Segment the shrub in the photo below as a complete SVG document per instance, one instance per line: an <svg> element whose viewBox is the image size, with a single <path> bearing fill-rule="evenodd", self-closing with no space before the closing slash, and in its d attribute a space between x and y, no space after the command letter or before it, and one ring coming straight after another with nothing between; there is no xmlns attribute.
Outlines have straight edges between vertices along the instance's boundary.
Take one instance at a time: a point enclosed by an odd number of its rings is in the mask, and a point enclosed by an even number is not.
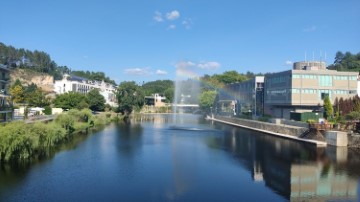
<svg viewBox="0 0 360 202"><path fill-rule="evenodd" d="M52 108L49 106L45 106L44 109L46 110L43 111L45 115L51 115L52 113Z"/></svg>

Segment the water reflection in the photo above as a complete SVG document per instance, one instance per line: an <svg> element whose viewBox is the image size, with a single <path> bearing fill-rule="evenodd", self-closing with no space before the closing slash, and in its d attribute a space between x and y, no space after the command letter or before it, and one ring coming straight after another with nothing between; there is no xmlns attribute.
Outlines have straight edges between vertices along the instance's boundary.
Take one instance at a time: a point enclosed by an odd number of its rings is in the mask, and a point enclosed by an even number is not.
<svg viewBox="0 0 360 202"><path fill-rule="evenodd" d="M225 135L221 137L213 137L211 141L206 141L209 147L226 150L245 168L251 173L254 182L258 182L262 181L275 192L292 201L332 201L343 200L358 201L358 186L359 170L353 168L360 168L360 162L351 156L359 156L359 153L343 148L336 147L318 148L308 145L296 143L288 140L279 139L249 131L221 125L216 125L226 131Z"/></svg>

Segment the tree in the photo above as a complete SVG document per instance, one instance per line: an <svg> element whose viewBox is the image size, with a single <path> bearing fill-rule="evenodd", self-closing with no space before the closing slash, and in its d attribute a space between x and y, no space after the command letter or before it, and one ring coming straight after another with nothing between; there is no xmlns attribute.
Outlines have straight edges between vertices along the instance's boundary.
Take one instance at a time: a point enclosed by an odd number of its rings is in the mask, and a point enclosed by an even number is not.
<svg viewBox="0 0 360 202"><path fill-rule="evenodd" d="M105 107L105 103L106 101L104 97L100 94L98 89L92 89L92 90L88 92L87 97L88 102L89 106L90 109L94 111L104 111Z"/></svg>
<svg viewBox="0 0 360 202"><path fill-rule="evenodd" d="M22 85L15 85L10 88L10 94L12 98L13 102L18 103L23 103L25 101L24 94L24 89Z"/></svg>
<svg viewBox="0 0 360 202"><path fill-rule="evenodd" d="M326 96L324 100L324 108L325 112L324 116L326 119L330 117L332 117L333 113L333 107L330 100L329 96Z"/></svg>
<svg viewBox="0 0 360 202"><path fill-rule="evenodd" d="M200 100L199 104L200 108L204 111L208 111L214 106L214 102L217 95L217 92L215 91L203 91L200 96Z"/></svg>
<svg viewBox="0 0 360 202"><path fill-rule="evenodd" d="M225 84L235 83L236 82L240 82L244 81L248 79L247 77L241 74L240 74L236 71L227 71L220 75L214 75L215 78L221 82Z"/></svg>
<svg viewBox="0 0 360 202"><path fill-rule="evenodd" d="M87 108L88 106L88 101L86 96L77 92L70 92L63 94L59 95L55 98L53 102L55 107L59 107L65 109L73 109L75 108L80 109Z"/></svg>
<svg viewBox="0 0 360 202"><path fill-rule="evenodd" d="M139 109L140 108L144 105L144 101L145 97L144 94L139 86L133 81L129 82L125 81L120 84L117 90L116 96L118 101L118 111L127 116L128 115L135 109Z"/></svg>
<svg viewBox="0 0 360 202"><path fill-rule="evenodd" d="M25 99L28 104L32 106L42 107L49 106L50 104L50 99L46 97L46 94L40 89L42 88L36 88L36 89L26 92Z"/></svg>

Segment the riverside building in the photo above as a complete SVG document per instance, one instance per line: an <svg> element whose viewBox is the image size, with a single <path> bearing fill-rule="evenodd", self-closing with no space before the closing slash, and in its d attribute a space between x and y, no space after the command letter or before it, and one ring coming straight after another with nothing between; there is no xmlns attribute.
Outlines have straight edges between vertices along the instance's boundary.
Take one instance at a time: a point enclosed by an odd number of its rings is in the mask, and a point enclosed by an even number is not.
<svg viewBox="0 0 360 202"><path fill-rule="evenodd" d="M232 113L235 115L246 114L250 114L258 116L263 115L264 109L264 92L263 94L264 86L264 76L257 76L249 80L241 82L229 84L225 86L223 91L221 91L218 103L218 109L220 113Z"/></svg>
<svg viewBox="0 0 360 202"><path fill-rule="evenodd" d="M333 104L336 98L343 98L344 99L354 97L357 93L357 86L358 72L341 72L334 70L330 70L326 69L326 63L318 61L306 61L304 62L297 62L293 64L293 69L291 70L266 75L264 83L265 87L264 96L265 109L263 113L272 115L273 117L280 118L290 119L290 112L305 112L322 111L323 103L323 99L328 95Z"/></svg>
<svg viewBox="0 0 360 202"><path fill-rule="evenodd" d="M107 104L114 107L117 106L117 102L115 92L117 87L111 84L110 84L103 81L95 81L75 76L72 76L65 74L62 80L56 80L54 86L56 94L62 94L70 92L78 92L83 94L87 94L90 90L94 89L98 89L100 94L105 98Z"/></svg>
<svg viewBox="0 0 360 202"><path fill-rule="evenodd" d="M13 112L12 105L10 99L10 95L8 94L8 90L10 78L9 73L10 71L6 65L4 65L0 64L0 122L6 122L11 120L13 116Z"/></svg>

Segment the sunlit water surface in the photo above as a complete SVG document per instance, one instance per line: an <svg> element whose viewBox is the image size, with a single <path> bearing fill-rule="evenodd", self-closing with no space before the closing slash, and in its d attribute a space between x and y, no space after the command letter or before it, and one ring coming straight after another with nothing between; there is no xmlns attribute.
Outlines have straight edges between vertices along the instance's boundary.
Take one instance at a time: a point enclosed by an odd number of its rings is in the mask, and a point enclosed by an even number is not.
<svg viewBox="0 0 360 202"><path fill-rule="evenodd" d="M129 124L113 124L101 131L88 136L69 149L58 153L53 158L37 163L19 166L1 165L0 176L0 201L289 201L358 201L360 168L360 156L358 152L343 148L334 148L318 149L314 147L246 130L205 121L202 117L190 115L178 115L175 123L172 115L155 115L154 117L142 119L148 121L133 121Z"/></svg>

